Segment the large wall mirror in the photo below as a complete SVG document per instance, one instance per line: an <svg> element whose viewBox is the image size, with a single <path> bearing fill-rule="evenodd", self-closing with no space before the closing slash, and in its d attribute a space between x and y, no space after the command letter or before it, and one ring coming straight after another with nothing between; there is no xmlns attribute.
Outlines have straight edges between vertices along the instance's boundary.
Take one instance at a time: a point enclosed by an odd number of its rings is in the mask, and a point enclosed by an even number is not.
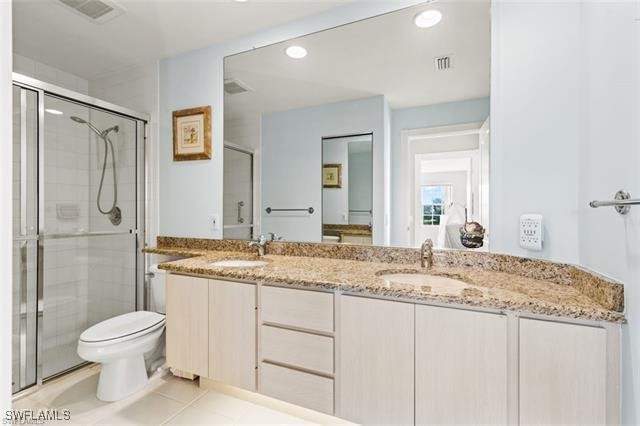
<svg viewBox="0 0 640 426"><path fill-rule="evenodd" d="M254 194L227 189L238 183L225 180L225 236L237 235L239 225L245 237L272 233L287 241L388 245L416 247L429 237L437 248L469 249L459 229L485 229L480 250L488 249L491 233L489 228L490 76L490 2L438 2L413 7L225 58L225 144L254 154L253 185ZM225 176L238 175L234 163L225 161Z"/></svg>

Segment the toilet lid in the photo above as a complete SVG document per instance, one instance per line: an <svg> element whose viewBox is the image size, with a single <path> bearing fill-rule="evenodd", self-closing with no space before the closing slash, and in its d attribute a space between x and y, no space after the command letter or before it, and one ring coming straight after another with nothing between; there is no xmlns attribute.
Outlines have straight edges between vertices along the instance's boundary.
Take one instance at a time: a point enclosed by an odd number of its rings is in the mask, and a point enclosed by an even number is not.
<svg viewBox="0 0 640 426"><path fill-rule="evenodd" d="M149 331L156 329L164 324L165 316L156 312L138 311L117 316L106 320L94 325L83 332L80 337L80 340L86 342L100 342L113 340Z"/></svg>

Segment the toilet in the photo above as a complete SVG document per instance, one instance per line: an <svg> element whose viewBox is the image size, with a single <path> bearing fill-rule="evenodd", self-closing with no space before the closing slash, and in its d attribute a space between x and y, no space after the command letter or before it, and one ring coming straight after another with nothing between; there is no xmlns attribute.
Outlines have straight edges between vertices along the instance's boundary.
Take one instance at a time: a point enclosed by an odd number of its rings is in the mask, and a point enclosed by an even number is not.
<svg viewBox="0 0 640 426"><path fill-rule="evenodd" d="M111 318L94 325L83 332L79 339L77 353L84 360L102 364L97 391L97 398L103 401L119 401L144 387L148 381L148 370L153 368L162 357L164 347L165 313L165 284L166 274L155 265L150 268L152 275L150 279L151 302L153 311L138 311L128 313Z"/></svg>

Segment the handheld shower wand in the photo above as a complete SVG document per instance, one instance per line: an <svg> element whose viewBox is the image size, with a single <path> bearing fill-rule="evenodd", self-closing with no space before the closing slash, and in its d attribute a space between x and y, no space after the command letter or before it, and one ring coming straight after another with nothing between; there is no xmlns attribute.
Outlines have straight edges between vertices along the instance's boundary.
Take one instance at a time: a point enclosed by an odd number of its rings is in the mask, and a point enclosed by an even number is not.
<svg viewBox="0 0 640 426"><path fill-rule="evenodd" d="M105 148L102 171L96 203L99 212L105 215L109 215L109 218L112 224L116 226L120 224L122 220L122 215L121 210L117 205L117 187L116 168L115 151L111 139L107 136L112 131L117 133L120 127L116 125L102 131L98 129L91 123L83 119L76 116L71 116L70 119L78 123L87 125L99 138L103 140ZM106 210L102 209L101 204L102 193L106 171L107 159L109 148L111 149L111 153L113 169L112 168L113 182L113 203L110 209Z"/></svg>

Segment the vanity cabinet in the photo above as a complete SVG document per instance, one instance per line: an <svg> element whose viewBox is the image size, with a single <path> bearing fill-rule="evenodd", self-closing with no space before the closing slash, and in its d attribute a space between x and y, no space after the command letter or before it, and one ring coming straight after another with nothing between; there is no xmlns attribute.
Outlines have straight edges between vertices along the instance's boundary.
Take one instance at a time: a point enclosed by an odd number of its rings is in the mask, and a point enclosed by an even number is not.
<svg viewBox="0 0 640 426"><path fill-rule="evenodd" d="M607 417L607 332L604 328L529 319L519 319L519 379L519 416L521 425L540 424L605 424L612 423ZM617 404L611 404L614 411L618 410Z"/></svg>
<svg viewBox="0 0 640 426"><path fill-rule="evenodd" d="M208 378L250 390L256 390L256 285L250 284L171 274L167 276L166 300L166 354L168 366L181 372Z"/></svg>
<svg viewBox="0 0 640 426"><path fill-rule="evenodd" d="M253 391L301 406L363 424L609 424L620 423L620 325L611 323L564 320L513 313L486 312L379 299L357 295L289 288L262 283L245 283L170 274L167 279L167 364L174 369Z"/></svg>
<svg viewBox="0 0 640 426"><path fill-rule="evenodd" d="M209 373L209 279L199 278L172 274L168 274L166 284L166 357L168 366L186 373L207 377Z"/></svg>
<svg viewBox="0 0 640 426"><path fill-rule="evenodd" d="M334 297L333 293L266 286L262 286L260 302L261 315L260 338L260 393L308 408L329 414L334 414Z"/></svg>
<svg viewBox="0 0 640 426"><path fill-rule="evenodd" d="M480 424L503 425L508 423L507 366L507 318L503 315L421 305L416 305L415 332L416 345L415 358L415 405L416 424Z"/></svg>
<svg viewBox="0 0 640 426"><path fill-rule="evenodd" d="M256 285L252 284L214 280L209 280L209 373L208 377L221 382L253 391L256 390Z"/></svg>
<svg viewBox="0 0 640 426"><path fill-rule="evenodd" d="M407 303L388 301L351 296L342 296L340 303L339 328L340 334L338 379L339 377L339 405L337 415L345 419L363 424L414 424L414 317L415 305Z"/></svg>

